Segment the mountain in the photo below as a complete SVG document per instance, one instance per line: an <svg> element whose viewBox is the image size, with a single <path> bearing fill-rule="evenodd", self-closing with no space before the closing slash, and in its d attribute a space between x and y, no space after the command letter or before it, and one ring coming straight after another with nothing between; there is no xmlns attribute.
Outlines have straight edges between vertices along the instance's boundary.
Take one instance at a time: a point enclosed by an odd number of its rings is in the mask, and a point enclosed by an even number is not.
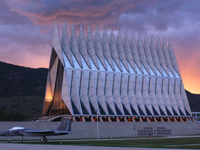
<svg viewBox="0 0 200 150"><path fill-rule="evenodd" d="M24 120L28 119L29 120L32 118L41 117L42 111L45 92L46 80L48 69L44 68L40 68L36 69L19 66L6 63L2 62L0 62L0 121L13 121Z"/></svg>
<svg viewBox="0 0 200 150"><path fill-rule="evenodd" d="M200 112L200 94L194 94L186 90L186 94L188 98L188 99L191 109L192 112Z"/></svg>
<svg viewBox="0 0 200 150"><path fill-rule="evenodd" d="M25 67L15 65L2 62L0 62L0 121L26 120L26 119L31 120L31 118L36 118L41 116L43 105L44 96L45 92L46 80L48 69L44 68L40 68L36 69ZM200 94L193 94L188 91L186 91L190 106L192 111L200 111Z"/></svg>
<svg viewBox="0 0 200 150"><path fill-rule="evenodd" d="M2 62L0 62L0 99L1 97L14 96L28 96L32 95L37 96L44 96L45 92L45 88L47 73L48 69L42 68L35 69L19 66L14 65Z"/></svg>

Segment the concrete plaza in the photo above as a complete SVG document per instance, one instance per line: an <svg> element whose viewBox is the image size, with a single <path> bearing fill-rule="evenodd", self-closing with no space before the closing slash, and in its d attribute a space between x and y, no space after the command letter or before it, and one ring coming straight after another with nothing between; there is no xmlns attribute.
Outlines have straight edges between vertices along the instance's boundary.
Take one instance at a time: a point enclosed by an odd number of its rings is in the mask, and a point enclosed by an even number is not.
<svg viewBox="0 0 200 150"><path fill-rule="evenodd" d="M68 149L69 150L100 150L154 150L152 149L159 150L165 150L162 148L132 148L116 147L104 147L82 146L77 146L61 145L52 145L30 144L21 144L5 143L0 143L0 150L64 150ZM179 150L177 149L169 149L172 150Z"/></svg>

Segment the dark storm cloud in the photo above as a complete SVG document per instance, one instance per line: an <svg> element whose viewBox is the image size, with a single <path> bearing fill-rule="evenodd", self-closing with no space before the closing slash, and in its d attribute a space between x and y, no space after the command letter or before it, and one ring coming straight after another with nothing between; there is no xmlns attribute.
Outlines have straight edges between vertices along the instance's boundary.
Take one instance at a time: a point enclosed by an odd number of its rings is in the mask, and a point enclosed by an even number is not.
<svg viewBox="0 0 200 150"><path fill-rule="evenodd" d="M76 29L78 32L80 22L83 22L85 31L87 28L87 24L90 23L94 32L96 23L102 31L104 25L106 25L108 31L112 27L116 30L121 27L122 35L125 28L129 30L134 30L137 36L139 31L143 36L145 31L146 33L156 35L160 35L162 40L163 35L167 38L172 37L173 42L186 89L192 89L192 87L197 87L197 83L200 83L200 70L195 69L200 63L199 59L200 55L199 49L200 45L200 1L198 0L115 0L1 0L0 3L0 60L22 65L34 67L47 67L50 53L55 18L58 18L60 28L62 29L63 22L66 18L69 34L73 19L76 25ZM188 75L189 73L196 80L190 81Z"/></svg>
<svg viewBox="0 0 200 150"><path fill-rule="evenodd" d="M196 15L196 11L193 10L195 10L199 11L199 8L200 4L198 0L195 7L194 3L190 3L190 1L176 0L178 1L172 1L168 0L170 1L155 1L152 4L148 3L138 4L140 5L135 6L135 9L130 9L124 12L119 16L118 23L120 26L124 26L128 28L136 28L136 30L138 30L142 31L146 30L146 27L153 27L154 29L159 31L166 30L169 28L178 28L182 26L185 22L186 21L195 21L195 22L199 21L199 19Z"/></svg>
<svg viewBox="0 0 200 150"><path fill-rule="evenodd" d="M119 28L118 27L134 28L141 31L145 30L147 26L153 26L157 30L166 30L170 27L177 28L183 24L185 20L191 20L196 21L199 10L198 6L200 5L200 1L193 1L175 0L163 1L157 0L153 1L145 0L138 1L130 0L122 0L118 1L110 0L89 0L85 1L77 0L72 1L70 0L65 1L57 0L47 0L37 1L29 0L25 1L17 0L12 0L7 2L7 5L10 6L11 10L26 17L35 24L39 25L46 24L44 25L52 24L57 16L62 22L65 18L69 25L73 20L79 24L81 20L85 23L95 23L101 25L105 24L109 27Z"/></svg>
<svg viewBox="0 0 200 150"><path fill-rule="evenodd" d="M0 23L3 24L13 24L11 25L18 24L25 24L30 23L29 19L25 16L23 16L19 14L16 12L12 12L9 7L5 2L5 0L2 0L0 3Z"/></svg>

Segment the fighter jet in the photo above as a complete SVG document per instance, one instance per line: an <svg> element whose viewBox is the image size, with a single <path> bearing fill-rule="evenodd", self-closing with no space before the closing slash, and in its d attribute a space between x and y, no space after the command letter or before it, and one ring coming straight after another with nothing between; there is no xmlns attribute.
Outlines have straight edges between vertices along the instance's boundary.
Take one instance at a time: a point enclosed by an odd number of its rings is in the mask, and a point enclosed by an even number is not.
<svg viewBox="0 0 200 150"><path fill-rule="evenodd" d="M23 142L24 139L23 138L25 136L37 136L41 137L40 141L43 142L47 142L47 140L46 136L53 136L60 135L64 135L72 133L71 128L71 119L63 118L63 119L60 124L57 128L58 129L52 130L41 130L29 129L22 127L14 127L10 129L7 131L0 133L0 136L19 136L23 137L21 138L21 142ZM9 141L10 143L10 138Z"/></svg>

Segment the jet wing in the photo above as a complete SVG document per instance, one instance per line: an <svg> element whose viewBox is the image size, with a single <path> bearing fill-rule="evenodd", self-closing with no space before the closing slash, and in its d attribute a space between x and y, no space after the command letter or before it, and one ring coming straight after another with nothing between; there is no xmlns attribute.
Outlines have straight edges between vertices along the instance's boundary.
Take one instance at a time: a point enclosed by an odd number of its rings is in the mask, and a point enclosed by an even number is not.
<svg viewBox="0 0 200 150"><path fill-rule="evenodd" d="M49 134L54 133L54 130L26 130L22 132L27 133L45 133Z"/></svg>
<svg viewBox="0 0 200 150"><path fill-rule="evenodd" d="M69 134L74 132L72 131L56 131L53 133L58 134L63 134L61 133Z"/></svg>
<svg viewBox="0 0 200 150"><path fill-rule="evenodd" d="M22 134L25 136L49 136L54 135L54 130L24 130Z"/></svg>

